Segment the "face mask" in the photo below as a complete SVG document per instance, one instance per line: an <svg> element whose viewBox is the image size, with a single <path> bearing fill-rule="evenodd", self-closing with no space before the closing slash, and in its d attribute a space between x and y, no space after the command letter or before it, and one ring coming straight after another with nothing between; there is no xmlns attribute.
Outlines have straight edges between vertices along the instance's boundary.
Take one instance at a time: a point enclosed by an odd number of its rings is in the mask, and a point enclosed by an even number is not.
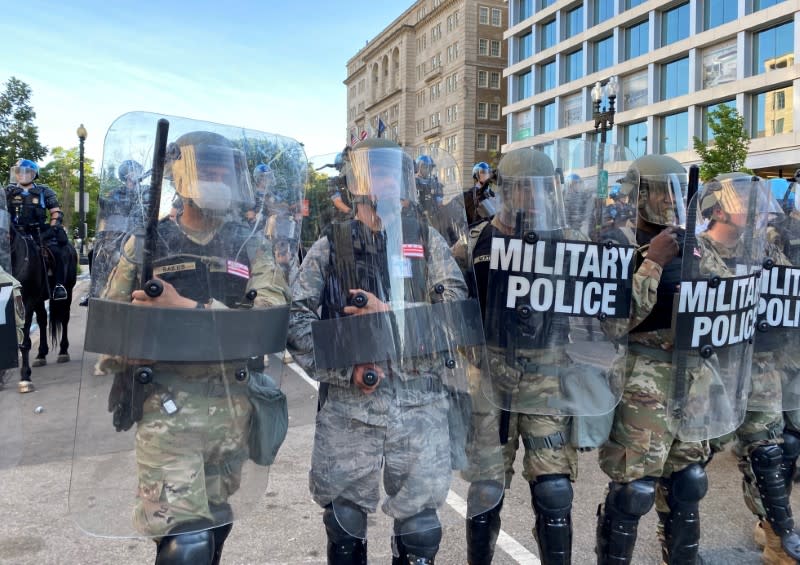
<svg viewBox="0 0 800 565"><path fill-rule="evenodd" d="M198 207L204 210L215 211L226 211L230 209L232 200L231 191L228 185L223 182L217 181L208 181L200 180L196 182L196 194L191 197Z"/></svg>

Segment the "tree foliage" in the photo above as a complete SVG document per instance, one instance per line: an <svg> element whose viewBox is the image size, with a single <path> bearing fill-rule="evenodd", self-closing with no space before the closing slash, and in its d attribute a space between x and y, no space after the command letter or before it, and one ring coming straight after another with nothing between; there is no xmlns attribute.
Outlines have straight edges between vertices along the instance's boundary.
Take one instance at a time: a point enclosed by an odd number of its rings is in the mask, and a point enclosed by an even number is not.
<svg viewBox="0 0 800 565"><path fill-rule="evenodd" d="M328 176L314 170L310 164L308 168L307 186L305 197L308 201L309 216L303 218L302 233L302 244L307 250L319 238L324 228L333 221L334 207L329 195L327 182Z"/></svg>
<svg viewBox="0 0 800 565"><path fill-rule="evenodd" d="M60 207L64 214L63 222L68 234L76 236L79 223L78 212L75 208L75 195L79 193L79 176L80 160L78 147L67 149L60 147L55 147L51 153L52 160L40 170L40 176L36 183L46 184L55 191L59 199ZM94 175L93 160L85 157L84 162L84 191L89 194L89 206L86 211L87 237L94 237L98 198L100 187L100 179Z"/></svg>
<svg viewBox="0 0 800 565"><path fill-rule="evenodd" d="M694 148L702 160L700 171L700 178L704 181L710 180L719 174L739 171L752 172L744 166L747 157L750 139L745 129L743 118L735 108L726 104L722 105L708 113L708 125L714 136L712 141L706 143L697 137L693 137Z"/></svg>
<svg viewBox="0 0 800 565"><path fill-rule="evenodd" d="M38 142L38 128L32 123L36 115L30 103L31 89L26 83L12 76L5 84L5 91L0 94L0 175L6 175L13 164L20 158L25 158L38 161L47 155L48 149Z"/></svg>

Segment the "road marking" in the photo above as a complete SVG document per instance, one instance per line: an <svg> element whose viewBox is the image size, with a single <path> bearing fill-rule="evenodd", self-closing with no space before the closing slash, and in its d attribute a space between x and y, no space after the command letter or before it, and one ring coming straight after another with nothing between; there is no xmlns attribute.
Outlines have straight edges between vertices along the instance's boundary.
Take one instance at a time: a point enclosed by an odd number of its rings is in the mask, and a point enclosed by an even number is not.
<svg viewBox="0 0 800 565"><path fill-rule="evenodd" d="M517 563L529 565L541 565L541 562L536 555L527 550L526 548L503 530L501 528L496 545ZM467 515L467 505L466 501L453 491L449 490L446 501L449 506L465 519ZM293 362L286 365L299 375L310 385L317 390L319 389L319 382L312 379L297 363Z"/></svg>

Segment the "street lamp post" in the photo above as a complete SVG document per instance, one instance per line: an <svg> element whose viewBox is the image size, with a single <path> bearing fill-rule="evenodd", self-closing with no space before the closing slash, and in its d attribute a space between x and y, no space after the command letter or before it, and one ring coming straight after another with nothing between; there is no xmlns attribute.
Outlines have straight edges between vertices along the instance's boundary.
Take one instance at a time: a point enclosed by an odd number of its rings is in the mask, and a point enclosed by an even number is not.
<svg viewBox="0 0 800 565"><path fill-rule="evenodd" d="M84 183L84 142L87 136L87 132L82 123L77 130L77 135L79 139L79 223L80 221L79 230L80 243L79 256L79 262L82 266L88 264L88 259L85 254L84 247L87 234L86 225L86 213L84 199L85 184Z"/></svg>
<svg viewBox="0 0 800 565"><path fill-rule="evenodd" d="M617 92L617 77L612 77L605 81L596 83L591 92L593 103L592 110L595 130L600 132L600 142L598 146L597 164L598 168L597 194L595 201L595 235L598 235L602 227L604 205L608 195L608 173L604 168L604 157L607 131L614 126L615 103ZM604 96L607 102L603 104Z"/></svg>

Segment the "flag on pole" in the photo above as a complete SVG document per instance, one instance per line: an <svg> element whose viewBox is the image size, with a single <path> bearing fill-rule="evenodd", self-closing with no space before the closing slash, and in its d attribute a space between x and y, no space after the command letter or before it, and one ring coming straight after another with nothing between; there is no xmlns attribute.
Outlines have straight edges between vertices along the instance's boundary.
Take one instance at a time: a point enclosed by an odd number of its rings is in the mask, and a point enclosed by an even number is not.
<svg viewBox="0 0 800 565"><path fill-rule="evenodd" d="M359 136L360 141L361 141L365 140L368 136L368 132L366 130L362 130Z"/></svg>
<svg viewBox="0 0 800 565"><path fill-rule="evenodd" d="M385 131L386 127L384 123L381 118L379 118L377 130L377 138L381 138L384 131Z"/></svg>
<svg viewBox="0 0 800 565"><path fill-rule="evenodd" d="M358 141L358 139L356 135L356 130L352 130L350 136L350 143L351 147L356 145Z"/></svg>

